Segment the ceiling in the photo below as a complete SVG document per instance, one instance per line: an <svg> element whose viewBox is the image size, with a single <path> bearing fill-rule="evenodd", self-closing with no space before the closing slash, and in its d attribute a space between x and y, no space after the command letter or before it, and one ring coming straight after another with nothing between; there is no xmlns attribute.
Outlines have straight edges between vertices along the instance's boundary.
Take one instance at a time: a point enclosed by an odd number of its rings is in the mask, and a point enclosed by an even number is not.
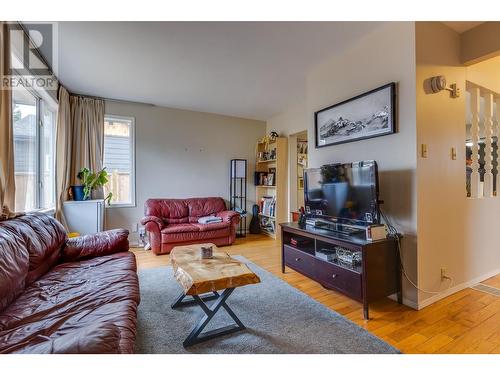
<svg viewBox="0 0 500 375"><path fill-rule="evenodd" d="M443 23L454 30L460 34L469 30L485 22L481 21L443 21Z"/></svg>
<svg viewBox="0 0 500 375"><path fill-rule="evenodd" d="M157 105L264 120L283 111L286 107L300 100L303 95L306 73L314 65L329 57L342 52L365 35L380 26L382 22L59 22L58 76L61 82L71 92L125 100L149 103Z"/></svg>

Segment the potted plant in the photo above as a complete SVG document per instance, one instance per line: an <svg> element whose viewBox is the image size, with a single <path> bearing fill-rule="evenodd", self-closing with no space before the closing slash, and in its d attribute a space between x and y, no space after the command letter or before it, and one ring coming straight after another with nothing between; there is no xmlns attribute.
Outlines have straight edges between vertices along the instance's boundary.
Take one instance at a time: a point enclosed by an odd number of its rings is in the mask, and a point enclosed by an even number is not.
<svg viewBox="0 0 500 375"><path fill-rule="evenodd" d="M73 198L78 201L90 199L92 191L97 188L102 187L108 182L108 178L109 174L107 172L104 168L94 174L90 169L83 167L77 175L77 177L82 183L82 185L72 186ZM111 191L104 199L109 205L112 197Z"/></svg>

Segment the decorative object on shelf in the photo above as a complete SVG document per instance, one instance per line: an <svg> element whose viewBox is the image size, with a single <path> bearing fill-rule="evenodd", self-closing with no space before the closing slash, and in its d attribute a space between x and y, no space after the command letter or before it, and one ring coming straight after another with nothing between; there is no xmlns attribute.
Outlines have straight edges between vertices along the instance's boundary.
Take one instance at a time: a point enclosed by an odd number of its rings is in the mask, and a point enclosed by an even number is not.
<svg viewBox="0 0 500 375"><path fill-rule="evenodd" d="M230 163L230 210L237 211L240 215L240 221L236 233L236 237L246 237L247 219L246 211L247 209L247 159L232 159Z"/></svg>
<svg viewBox="0 0 500 375"><path fill-rule="evenodd" d="M396 96L395 83L393 82L318 111L314 113L315 121L315 132L316 148L386 135L395 133L396 129Z"/></svg>
<svg viewBox="0 0 500 375"><path fill-rule="evenodd" d="M201 246L201 258L204 259L212 259L213 257L213 247L211 246Z"/></svg>
<svg viewBox="0 0 500 375"><path fill-rule="evenodd" d="M334 249L336 254L336 258L339 264L344 264L351 267L360 265L362 260L362 255L360 251L353 251L349 249L340 246L336 246Z"/></svg>
<svg viewBox="0 0 500 375"><path fill-rule="evenodd" d="M269 134L269 139L271 142L275 141L278 137L278 133L274 131L271 131Z"/></svg>
<svg viewBox="0 0 500 375"><path fill-rule="evenodd" d="M262 144L268 144L269 142L269 137L270 136L266 135L264 137L260 139L259 143Z"/></svg>
<svg viewBox="0 0 500 375"><path fill-rule="evenodd" d="M308 145L307 140L298 140L297 143L297 152L300 154L307 154L308 150Z"/></svg>
<svg viewBox="0 0 500 375"><path fill-rule="evenodd" d="M305 212L304 207L300 207L299 211L299 215L298 224L300 228L304 228L306 226L306 222L307 218Z"/></svg>
<svg viewBox="0 0 500 375"><path fill-rule="evenodd" d="M271 150L269 154L269 160L275 160L276 158L276 150L275 148Z"/></svg>
<svg viewBox="0 0 500 375"><path fill-rule="evenodd" d="M104 168L94 174L90 169L83 167L77 175L77 177L82 183L82 185L74 186L70 186L73 194L73 199L76 201L80 201L89 200L91 196L93 190L103 187L108 181L109 174L107 172ZM104 199L107 204L109 205L112 198L112 193L110 192Z"/></svg>
<svg viewBox="0 0 500 375"><path fill-rule="evenodd" d="M261 232L260 224L259 219L259 206L255 203L252 208L252 217L249 228L249 232L252 234L260 234Z"/></svg>
<svg viewBox="0 0 500 375"><path fill-rule="evenodd" d="M275 168L271 168L270 167L269 172L255 172L254 177L254 182L255 186L262 186L260 187L269 186L275 186L276 178L276 170Z"/></svg>
<svg viewBox="0 0 500 375"><path fill-rule="evenodd" d="M274 183L274 173L268 173L267 176L267 183L266 185L272 186Z"/></svg>

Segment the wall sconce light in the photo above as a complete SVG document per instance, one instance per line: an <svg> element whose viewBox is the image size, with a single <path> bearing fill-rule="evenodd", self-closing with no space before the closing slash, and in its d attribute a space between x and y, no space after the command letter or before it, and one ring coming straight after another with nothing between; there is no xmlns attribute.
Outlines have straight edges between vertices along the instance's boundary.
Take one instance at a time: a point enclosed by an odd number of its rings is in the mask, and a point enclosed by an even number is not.
<svg viewBox="0 0 500 375"><path fill-rule="evenodd" d="M460 90L455 83L450 85L450 87L447 87L446 80L445 76L441 75L440 76L436 76L431 78L430 81L431 85L431 89L433 93L437 93L443 90L446 90L450 92L450 96L453 98L458 98L460 95Z"/></svg>

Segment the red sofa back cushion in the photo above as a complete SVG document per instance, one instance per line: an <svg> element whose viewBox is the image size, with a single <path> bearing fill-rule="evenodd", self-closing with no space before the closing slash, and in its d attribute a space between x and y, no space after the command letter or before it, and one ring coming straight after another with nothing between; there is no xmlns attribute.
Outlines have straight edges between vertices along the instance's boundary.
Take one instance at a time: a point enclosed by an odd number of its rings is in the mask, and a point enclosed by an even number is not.
<svg viewBox="0 0 500 375"><path fill-rule="evenodd" d="M209 197L207 198L168 199L148 199L145 204L145 215L158 217L165 221L166 224L174 224L192 222L197 222L199 217L208 216L226 210L225 201L219 197Z"/></svg>
<svg viewBox="0 0 500 375"><path fill-rule="evenodd" d="M31 214L0 222L0 312L6 307L23 291L25 287L41 277L59 261L61 249L66 240L66 234L64 228L58 221L51 217L43 214Z"/></svg>
<svg viewBox="0 0 500 375"><path fill-rule="evenodd" d="M189 211L184 199L148 199L145 203L145 216L155 216L160 218L168 224L181 223L187 223L188 221Z"/></svg>
<svg viewBox="0 0 500 375"><path fill-rule="evenodd" d="M186 200L189 208L189 223L198 222L199 217L209 216L226 210L225 201L221 198L194 198Z"/></svg>

